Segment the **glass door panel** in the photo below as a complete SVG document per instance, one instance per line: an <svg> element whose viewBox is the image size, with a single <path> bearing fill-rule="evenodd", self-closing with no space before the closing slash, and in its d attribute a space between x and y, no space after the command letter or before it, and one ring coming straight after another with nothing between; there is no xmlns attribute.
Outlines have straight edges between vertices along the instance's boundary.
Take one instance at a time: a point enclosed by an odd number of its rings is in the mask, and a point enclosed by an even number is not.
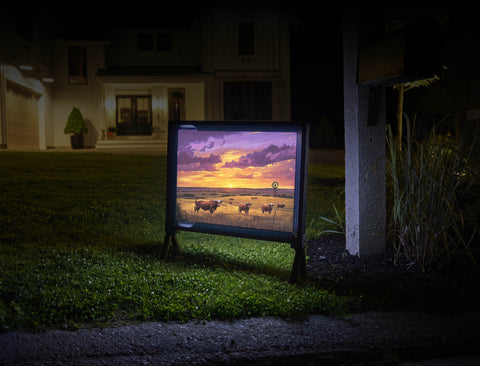
<svg viewBox="0 0 480 366"><path fill-rule="evenodd" d="M133 116L133 98L124 96L117 96L117 135L120 136L124 135L128 135L130 130L134 127Z"/></svg>
<svg viewBox="0 0 480 366"><path fill-rule="evenodd" d="M135 123L136 131L135 135L151 135L152 122L151 113L151 96L137 96L136 99L136 125Z"/></svg>
<svg viewBox="0 0 480 366"><path fill-rule="evenodd" d="M132 135L151 135L152 125L151 96L116 96L117 114L116 118L117 126L117 135L121 136Z"/></svg>

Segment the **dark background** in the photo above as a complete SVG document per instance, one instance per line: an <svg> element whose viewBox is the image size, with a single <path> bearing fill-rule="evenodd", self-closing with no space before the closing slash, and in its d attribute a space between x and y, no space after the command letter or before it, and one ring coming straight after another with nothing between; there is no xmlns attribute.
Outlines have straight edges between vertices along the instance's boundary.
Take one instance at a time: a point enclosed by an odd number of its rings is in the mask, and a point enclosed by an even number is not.
<svg viewBox="0 0 480 366"><path fill-rule="evenodd" d="M302 0L292 1L258 0L251 2L247 0L239 3L244 6L252 5L274 7L292 15L291 48L291 119L297 121L309 121L312 126L312 147L344 148L342 23L345 7L343 1L334 5ZM74 6L70 3L22 3L20 15L24 16L27 12L52 11L63 24L51 24L63 34L67 34L72 38L97 37L107 33L113 25L152 26L174 27L187 25L214 6L234 4L230 1L207 1L192 3L173 2L135 3L126 4L118 3L106 4L87 0ZM402 16L406 14L431 12L437 6L417 5L408 7L402 3L396 8L391 4L372 5L363 3L358 5L357 12L359 21L373 36L370 41L384 33L386 12L394 13ZM476 12L472 9L456 7L454 14L460 27L461 35L457 35L458 39L478 38ZM411 116L427 104L420 105L421 98L428 93L432 94L429 108L433 111L434 100L440 100L439 94L433 94L437 86L428 89L409 92L404 106ZM465 66L464 59L471 58L471 53L464 52L465 56L459 55L457 50L457 59L448 58L448 77L458 84L457 80L464 79L468 70ZM387 105L389 111L395 110L395 93L392 88L388 88ZM395 119L395 114L388 113L387 122ZM18 7L20 4L11 3L5 7ZM440 104L445 105L453 98L449 97ZM479 68L474 65L471 69L475 71ZM444 113L440 107L436 113ZM451 44L462 44L456 40ZM472 93L473 85L468 93ZM477 106L467 106L471 109ZM465 30L467 24L470 28Z"/></svg>
<svg viewBox="0 0 480 366"><path fill-rule="evenodd" d="M317 143L328 148L343 148L342 36L342 12L340 7L324 6L316 2L298 1L258 0L240 2L241 5L272 6L288 13L292 16L291 49L291 98L292 106L291 117L293 121L310 121L315 141L315 132L323 140ZM234 4L234 2L208 0L196 3L171 2L151 3L114 3L108 4L90 1L86 1L73 5L69 3L36 2L22 3L19 14L25 16L28 12L33 13L44 11L52 12L60 22L51 25L58 32L69 37L82 39L106 35L111 27L119 24L137 26L149 25L171 27L181 26L188 24L211 7L218 5ZM7 7L17 8L21 5L11 2Z"/></svg>

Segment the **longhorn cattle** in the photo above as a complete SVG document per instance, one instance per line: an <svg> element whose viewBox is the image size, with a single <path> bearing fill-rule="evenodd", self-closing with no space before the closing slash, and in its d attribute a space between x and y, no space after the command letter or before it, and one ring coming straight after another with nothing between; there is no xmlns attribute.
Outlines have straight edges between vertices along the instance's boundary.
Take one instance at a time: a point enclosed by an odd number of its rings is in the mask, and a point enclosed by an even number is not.
<svg viewBox="0 0 480 366"><path fill-rule="evenodd" d="M240 214L243 210L247 214L249 213L249 209L252 204L253 206L253 203L241 203L239 206L239 212Z"/></svg>
<svg viewBox="0 0 480 366"><path fill-rule="evenodd" d="M269 212L267 213L271 214L272 209L274 206L274 204L270 203L268 204L266 204L262 205L262 213L264 213Z"/></svg>
<svg viewBox="0 0 480 366"><path fill-rule="evenodd" d="M280 208L285 208L285 204L277 204L277 207Z"/></svg>
<svg viewBox="0 0 480 366"><path fill-rule="evenodd" d="M194 211L196 214L201 209L204 211L209 211L211 215L219 206L222 201L223 200L195 200L195 204Z"/></svg>

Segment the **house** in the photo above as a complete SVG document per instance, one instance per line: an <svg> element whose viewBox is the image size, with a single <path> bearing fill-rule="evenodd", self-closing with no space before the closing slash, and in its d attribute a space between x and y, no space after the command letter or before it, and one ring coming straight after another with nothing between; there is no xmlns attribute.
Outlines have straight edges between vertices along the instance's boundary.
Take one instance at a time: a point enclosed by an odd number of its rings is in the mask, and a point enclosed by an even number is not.
<svg viewBox="0 0 480 366"><path fill-rule="evenodd" d="M69 149L70 137L63 132L67 117L74 106L80 110L89 127L85 146L100 149L119 147L145 147L165 149L166 145L168 121L173 119L188 120L290 120L290 33L295 20L280 9L254 7L216 7L199 14L193 21L173 27L166 27L159 21L132 26L121 22L108 27L107 32L81 37L69 37L67 33L58 32L58 21L51 12L1 12L0 97L0 147L11 149ZM111 126L116 129L116 139L109 139L108 130Z"/></svg>

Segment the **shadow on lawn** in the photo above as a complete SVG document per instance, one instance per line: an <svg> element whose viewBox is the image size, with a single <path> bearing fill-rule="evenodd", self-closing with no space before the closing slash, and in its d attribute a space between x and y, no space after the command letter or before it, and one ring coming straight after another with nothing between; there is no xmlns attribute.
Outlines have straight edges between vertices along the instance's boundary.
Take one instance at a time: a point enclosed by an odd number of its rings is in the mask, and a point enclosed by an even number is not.
<svg viewBox="0 0 480 366"><path fill-rule="evenodd" d="M389 251L382 254L359 258L347 253L345 249L345 238L340 235L329 235L307 242L307 278L299 278L298 285L307 284L351 299L351 311L424 311L428 312L443 311L470 311L480 307L480 273L466 258L462 258L448 270L427 275L405 261L395 264L393 254ZM273 277L288 282L291 269L284 269L277 267L248 262L217 253L208 253L200 251L184 250L181 245L177 250L170 249L166 262L181 265L223 269L229 271L239 271L251 274ZM163 242L158 241L130 246L128 250L138 255L151 257L160 260Z"/></svg>
<svg viewBox="0 0 480 366"><path fill-rule="evenodd" d="M180 263L187 266L202 266L235 271L242 271L248 273L271 276L287 281L290 275L290 270L285 270L277 267L266 265L247 263L239 259L225 256L220 253L191 252L183 250L181 246L176 249L169 247L167 259L162 259L161 255L163 243L163 242L152 242L134 245L129 247L128 251L132 252L138 255L147 256L170 263ZM293 267L293 259L292 264Z"/></svg>

